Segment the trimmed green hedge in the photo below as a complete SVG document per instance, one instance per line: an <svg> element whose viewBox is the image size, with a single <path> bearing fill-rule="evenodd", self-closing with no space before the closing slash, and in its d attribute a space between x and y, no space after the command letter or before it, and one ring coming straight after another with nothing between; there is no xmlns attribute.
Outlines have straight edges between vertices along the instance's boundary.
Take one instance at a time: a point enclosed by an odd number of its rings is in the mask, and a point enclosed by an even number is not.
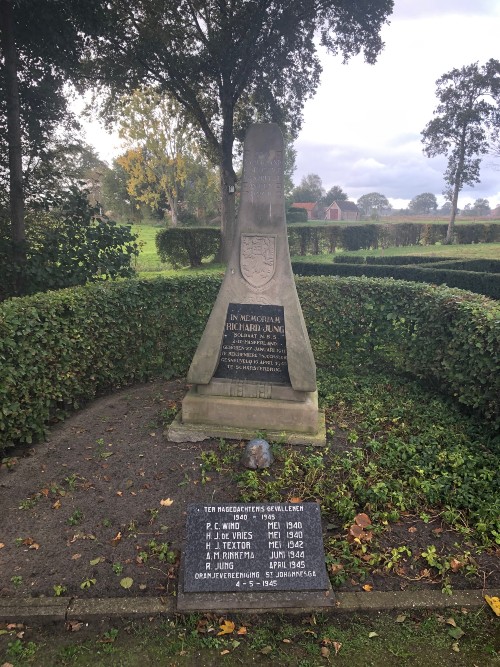
<svg viewBox="0 0 500 667"><path fill-rule="evenodd" d="M176 227L160 230L157 234L155 240L158 254L162 262L170 262L175 269L188 265L193 268L201 267L202 259L208 259L219 252L220 244L220 229L211 227Z"/></svg>
<svg viewBox="0 0 500 667"><path fill-rule="evenodd" d="M431 245L445 240L447 228L447 224L405 223L346 223L323 225L314 225L296 221L304 213L303 209L290 209L287 213L287 221L295 223L287 227L288 238L291 255L300 255L334 253L338 248L351 251L418 245ZM203 259L208 258L217 253L220 245L220 230L216 228L202 227L176 227L162 230L157 234L156 241L157 249L162 261L169 261L174 267L187 266L198 267ZM457 226L456 241L460 243L491 242L500 241L500 224L490 223L476 223ZM345 260L336 259L339 263Z"/></svg>
<svg viewBox="0 0 500 667"><path fill-rule="evenodd" d="M495 299L500 299L500 274L484 273L436 268L429 263L429 267L415 266L352 264L335 263L328 264L301 262L292 262L292 267L295 274L301 276L361 276L385 278L389 278L448 286L471 291Z"/></svg>
<svg viewBox="0 0 500 667"><path fill-rule="evenodd" d="M0 305L0 449L17 443L29 443L44 435L47 424L65 416L71 409L105 391L157 375L172 377L185 375L222 280L214 276L137 281L133 280L112 284L92 285L6 301ZM498 304L473 294L421 284L359 278L299 278L297 284L317 363L334 368L341 354L366 362L375 355L438 386L461 403L500 426L500 309Z"/></svg>

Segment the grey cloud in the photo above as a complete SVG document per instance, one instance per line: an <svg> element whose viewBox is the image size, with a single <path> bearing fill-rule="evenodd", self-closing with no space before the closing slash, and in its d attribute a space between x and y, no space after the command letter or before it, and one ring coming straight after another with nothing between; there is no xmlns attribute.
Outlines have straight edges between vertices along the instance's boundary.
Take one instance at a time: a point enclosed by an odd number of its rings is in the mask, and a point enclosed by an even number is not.
<svg viewBox="0 0 500 667"><path fill-rule="evenodd" d="M302 177L309 173L316 173L321 177L325 189L329 189L332 185L340 185L354 201L367 192L377 191L392 199L410 199L423 192L431 192L439 196L444 188L443 174L446 168L446 159L442 157L430 159L417 151L411 150L404 154L394 150L368 152L359 147L331 147L297 143L297 169L294 175L294 182L299 183ZM481 197L492 197L500 188L500 174L492 169L491 165L483 164L481 176L482 182L474 188L464 188L460 196Z"/></svg>
<svg viewBox="0 0 500 667"><path fill-rule="evenodd" d="M395 5L393 19L407 19L422 18L434 15L458 14L471 15L498 14L498 2L494 0L395 0Z"/></svg>

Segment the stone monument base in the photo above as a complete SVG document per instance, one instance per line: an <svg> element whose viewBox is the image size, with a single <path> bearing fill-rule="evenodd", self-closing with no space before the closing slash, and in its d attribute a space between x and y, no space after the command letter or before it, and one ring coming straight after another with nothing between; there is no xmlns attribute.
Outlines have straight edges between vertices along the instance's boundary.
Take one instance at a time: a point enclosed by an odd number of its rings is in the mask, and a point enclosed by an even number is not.
<svg viewBox="0 0 500 667"><path fill-rule="evenodd" d="M175 419L166 432L167 439L174 442L196 442L212 438L251 440L260 432L265 431L268 439L293 444L303 444L321 446L326 445L325 414L318 410L317 392L300 394L290 389L288 396L286 387L273 387L276 397L268 399L222 395L223 383L214 383L214 387L203 386L193 387L183 400L182 411Z"/></svg>

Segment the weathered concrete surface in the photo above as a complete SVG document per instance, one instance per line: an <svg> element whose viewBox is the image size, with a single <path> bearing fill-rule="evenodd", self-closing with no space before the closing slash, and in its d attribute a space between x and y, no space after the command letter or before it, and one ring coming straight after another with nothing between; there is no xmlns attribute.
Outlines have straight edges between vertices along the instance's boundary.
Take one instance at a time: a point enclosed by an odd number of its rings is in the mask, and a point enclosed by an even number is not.
<svg viewBox="0 0 500 667"><path fill-rule="evenodd" d="M23 623L48 622L65 620L69 599L61 598L51 598L39 597L37 598L0 598L0 621Z"/></svg>
<svg viewBox="0 0 500 667"><path fill-rule="evenodd" d="M34 623L39 624L70 620L90 621L106 618L138 618L150 616L167 615L185 610L177 607L175 598L95 598L91 599L41 598L0 598L0 621L16 623ZM351 613L389 612L395 610L467 608L465 609L478 609L487 605L483 596L500 597L500 589L455 591L451 596L443 594L439 591L418 591L334 593L326 604L317 604L312 607L308 606L312 599L304 597L303 604L294 607L284 606L280 608L267 606L257 607L249 607L253 612L300 614L316 609L330 614ZM219 611L229 610L236 612L243 607L226 607L217 610L212 604L213 609ZM295 601L298 602L297 593L294 593ZM185 603L191 607L193 603L189 601ZM272 592L271 598L277 594Z"/></svg>
<svg viewBox="0 0 500 667"><path fill-rule="evenodd" d="M214 438L222 438L226 440L252 440L256 434L256 428L246 429L210 424L184 424L179 413L164 433L167 439L172 442L199 442ZM318 422L317 432L313 434L304 434L285 430L279 431L272 429L266 429L267 438L272 442L284 442L294 445L326 446L326 438L325 415L323 411L319 411L317 416Z"/></svg>
<svg viewBox="0 0 500 667"><path fill-rule="evenodd" d="M68 607L67 614L67 620L96 620L104 618L135 618L172 613L174 609L175 601L174 597L158 598L134 598L108 598L86 599L76 599L72 600Z"/></svg>

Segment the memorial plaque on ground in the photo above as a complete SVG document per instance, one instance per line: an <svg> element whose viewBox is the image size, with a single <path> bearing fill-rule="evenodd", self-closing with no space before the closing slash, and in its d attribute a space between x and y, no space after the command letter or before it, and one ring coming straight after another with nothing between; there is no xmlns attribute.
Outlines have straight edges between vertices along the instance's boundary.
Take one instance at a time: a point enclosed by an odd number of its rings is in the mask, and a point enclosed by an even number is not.
<svg viewBox="0 0 500 667"><path fill-rule="evenodd" d="M202 592L289 591L326 590L330 587L325 565L319 506L315 503L285 504L262 503L248 504L233 503L208 505L196 504L188 506L187 529L187 541L185 551L184 593Z"/></svg>

